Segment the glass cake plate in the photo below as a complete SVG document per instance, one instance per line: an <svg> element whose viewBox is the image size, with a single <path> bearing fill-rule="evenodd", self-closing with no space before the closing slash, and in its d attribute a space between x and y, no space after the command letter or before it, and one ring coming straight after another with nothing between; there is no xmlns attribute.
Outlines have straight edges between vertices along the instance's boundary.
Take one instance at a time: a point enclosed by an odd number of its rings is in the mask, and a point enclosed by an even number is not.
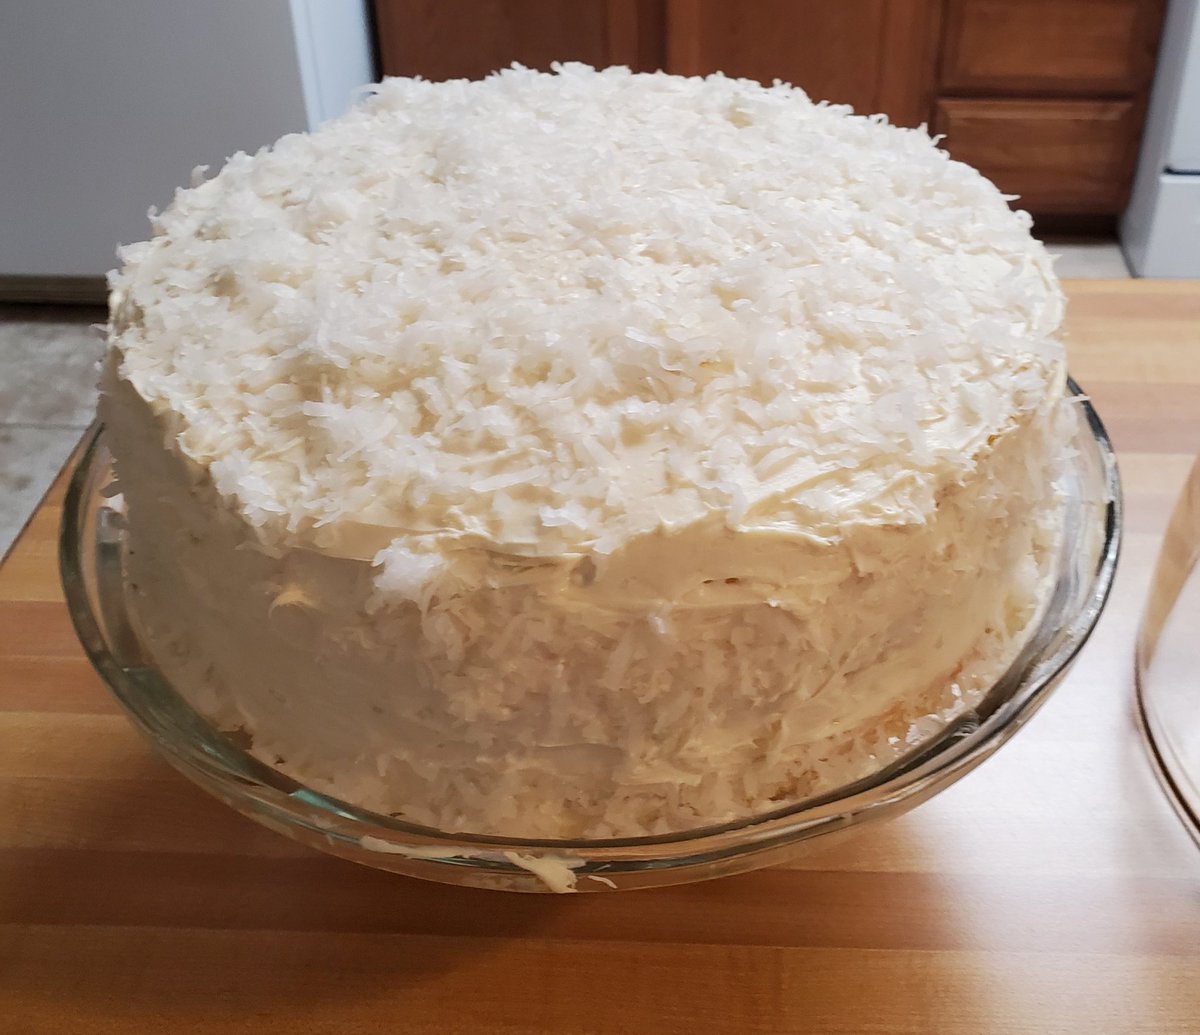
<svg viewBox="0 0 1200 1035"><path fill-rule="evenodd" d="M1019 656L976 706L914 747L908 755L863 780L826 794L722 825L661 836L598 840L533 840L444 832L369 811L305 787L248 753L244 736L220 731L198 714L156 669L131 620L125 568L126 532L102 426L94 425L69 486L60 538L60 562L67 602L77 633L91 661L135 724L163 756L182 773L238 811L307 845L369 866L448 883L520 891L594 891L648 887L706 879L784 862L804 850L808 842L906 812L957 780L995 752L1033 715L1062 677L1091 632L1108 597L1117 560L1121 523L1120 489L1114 452L1099 418L1076 384L1067 385L1075 404L1074 452L1066 477L1065 536L1042 619Z"/></svg>

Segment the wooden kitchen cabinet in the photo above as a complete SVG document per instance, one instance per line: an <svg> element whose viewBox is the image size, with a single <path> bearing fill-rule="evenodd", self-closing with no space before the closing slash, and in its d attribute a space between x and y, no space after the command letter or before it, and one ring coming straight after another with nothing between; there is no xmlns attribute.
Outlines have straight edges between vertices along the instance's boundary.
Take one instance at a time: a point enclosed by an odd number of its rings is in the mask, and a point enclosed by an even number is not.
<svg viewBox="0 0 1200 1035"><path fill-rule="evenodd" d="M769 84L777 78L805 89L814 99L849 104L859 113L885 112L898 124L915 126L927 120L936 63L937 5L924 0L760 0L738 3L727 0L667 0L665 69L678 74L703 75L719 70L730 76L755 79Z"/></svg>
<svg viewBox="0 0 1200 1035"><path fill-rule="evenodd" d="M696 75L715 72L769 82L780 78L803 88L814 98L849 104L861 113L883 112L899 125L929 124L953 156L976 166L1045 223L1070 219L1088 226L1113 220L1125 205L1132 180L1161 27L1163 0L570 0L374 0L384 74L474 78L515 61L541 69L558 59Z"/></svg>
<svg viewBox="0 0 1200 1035"><path fill-rule="evenodd" d="M977 168L1007 193L1019 195L1021 207L1044 216L1115 213L1124 206L1138 138L1138 114L1130 101L1064 100L947 99L938 100L932 124L936 132L945 134L953 156Z"/></svg>
<svg viewBox="0 0 1200 1035"><path fill-rule="evenodd" d="M940 64L932 124L953 156L976 167L1047 225L1062 219L1112 220L1125 208L1132 183L1163 16L1162 0L947 0L944 7Z"/></svg>
<svg viewBox="0 0 1200 1035"><path fill-rule="evenodd" d="M552 61L577 60L595 65L624 64L638 70L665 69L682 75L717 72L769 82L779 78L802 87L817 99L850 104L862 112L886 111L897 122L914 126L927 120L932 100L940 4L928 0L590 0L374 0L382 70L387 75L421 75L431 79L476 78L515 62L546 69Z"/></svg>
<svg viewBox="0 0 1200 1035"><path fill-rule="evenodd" d="M385 75L423 76L428 79L479 78L515 62L534 68L547 69L554 61L581 61L597 67L624 65L640 71L653 71L663 67L664 0L374 0L374 11L381 67Z"/></svg>
<svg viewBox="0 0 1200 1035"><path fill-rule="evenodd" d="M1016 96L1134 96L1146 86L1152 73L1161 20L1161 4L1142 0L952 0L946 4L939 89L944 94L986 94Z"/></svg>

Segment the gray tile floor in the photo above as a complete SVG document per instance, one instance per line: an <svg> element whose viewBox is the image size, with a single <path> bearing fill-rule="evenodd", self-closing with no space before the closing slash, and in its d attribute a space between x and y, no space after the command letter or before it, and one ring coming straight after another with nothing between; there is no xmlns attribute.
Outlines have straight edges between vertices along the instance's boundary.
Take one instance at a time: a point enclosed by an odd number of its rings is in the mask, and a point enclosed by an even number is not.
<svg viewBox="0 0 1200 1035"><path fill-rule="evenodd" d="M1130 273L1118 244L1111 240L1068 238L1047 238L1044 243L1050 252L1058 256L1055 266L1058 277L1066 279L1124 279L1130 277Z"/></svg>
<svg viewBox="0 0 1200 1035"><path fill-rule="evenodd" d="M102 349L102 335L92 326L105 320L103 310L91 308L0 306L0 555L6 553L92 419L95 406L96 365ZM1060 256L1055 266L1063 278L1123 278L1129 275L1118 246L1114 242L1061 239L1046 242L1049 249Z"/></svg>
<svg viewBox="0 0 1200 1035"><path fill-rule="evenodd" d="M0 556L6 553L92 419L95 406L96 366L103 347L103 336L93 325L105 320L103 309L48 306L0 306Z"/></svg>

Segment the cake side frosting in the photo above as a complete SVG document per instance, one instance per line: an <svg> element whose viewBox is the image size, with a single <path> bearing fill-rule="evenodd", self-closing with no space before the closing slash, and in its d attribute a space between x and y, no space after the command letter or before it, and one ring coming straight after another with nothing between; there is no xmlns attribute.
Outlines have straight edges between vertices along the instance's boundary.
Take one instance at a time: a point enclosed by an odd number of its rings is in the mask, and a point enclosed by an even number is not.
<svg viewBox="0 0 1200 1035"><path fill-rule="evenodd" d="M201 710L226 728L251 731L257 754L305 782L361 805L444 829L537 836L623 835L683 829L742 816L846 783L898 757L943 720L970 706L1004 668L1038 609L1042 579L1056 544L1054 510L1026 503L1041 488L1039 454L1054 437L1033 423L1012 434L991 453L978 480L946 497L937 522L910 533L862 527L836 547L797 543L792 561L810 572L803 591L790 579L786 561L775 580L752 588L767 599L659 607L638 615L591 606L537 583L478 588L419 609L415 603L374 604L377 569L367 562L305 550L265 553L192 462L162 447L161 426L125 385L114 394L109 438L137 477L123 479L134 552L129 565L139 611L161 667ZM703 557L707 538L694 528L677 545Z"/></svg>
<svg viewBox="0 0 1200 1035"><path fill-rule="evenodd" d="M727 819L851 779L904 750L915 724L957 710L1002 670L1036 611L1054 540L1062 394L1061 297L1044 251L988 181L934 149L927 136L811 103L791 88L568 67L553 77L516 69L479 83L385 82L365 107L309 136L291 137L180 195L114 280L112 335L102 406L130 516L133 572L158 661L219 722L248 728L262 757L353 801L445 828L545 836L660 831Z"/></svg>

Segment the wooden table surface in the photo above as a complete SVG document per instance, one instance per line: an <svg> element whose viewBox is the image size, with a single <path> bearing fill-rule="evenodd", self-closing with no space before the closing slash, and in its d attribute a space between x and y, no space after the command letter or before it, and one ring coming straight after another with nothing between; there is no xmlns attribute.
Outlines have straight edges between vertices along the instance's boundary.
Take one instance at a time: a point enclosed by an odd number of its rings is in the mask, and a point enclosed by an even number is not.
<svg viewBox="0 0 1200 1035"><path fill-rule="evenodd" d="M817 848L790 866L699 885L613 895L521 896L445 887L381 873L316 854L247 821L197 790L149 752L90 669L74 637L60 593L54 553L62 485L51 494L0 571L0 1027L4 1033L215 1032L606 1032L1030 1033L1200 1033L1200 855L1157 788L1133 722L1132 641L1161 532L1200 440L1200 282L1072 282L1069 327L1073 374L1091 393L1119 449L1128 507L1124 552L1110 608L1072 673L1029 727L976 772L916 811L841 844Z"/></svg>

